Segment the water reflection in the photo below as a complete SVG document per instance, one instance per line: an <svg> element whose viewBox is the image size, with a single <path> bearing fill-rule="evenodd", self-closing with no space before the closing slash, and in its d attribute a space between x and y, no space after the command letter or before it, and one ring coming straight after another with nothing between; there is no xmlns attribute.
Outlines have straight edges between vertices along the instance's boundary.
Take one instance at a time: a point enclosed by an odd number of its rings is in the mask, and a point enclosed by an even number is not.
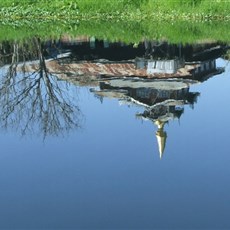
<svg viewBox="0 0 230 230"><path fill-rule="evenodd" d="M217 74L218 72L215 65L215 60L226 52L227 45L214 42L194 44L193 45L171 44L166 42L148 41L145 40L137 44L127 44L120 42L109 42L105 40L98 40L93 37L79 37L75 39L71 39L67 36L63 36L57 41L50 41L44 44L47 56L57 59L49 62L48 67L51 71L54 64L57 72L65 66L67 71L68 79L72 78L76 81L91 77L92 81L94 76L98 78L121 77L159 78L173 78L200 79L204 74L207 75L208 73Z"/></svg>
<svg viewBox="0 0 230 230"><path fill-rule="evenodd" d="M135 115L139 118L151 120L158 128L156 135L159 147L160 158L162 157L166 143L167 135L164 129L164 125L171 120L179 119L184 110L184 105L193 106L200 92L190 92L190 86L204 81L211 77L221 73L224 69L216 67L216 59L227 52L228 45L215 42L202 42L198 44L171 44L167 42L150 41L144 40L137 44L126 44L122 42L109 42L105 40L98 40L93 37L81 36L73 39L66 35L57 40L42 41L36 37L24 42L1 42L1 64L0 97L1 111L0 115L2 126L6 128L10 127L20 130L22 134L36 130L45 137L49 135L58 135L72 129L79 128L82 114L79 107L69 93L68 84L64 84L62 80L78 85L93 86L92 92L102 101L104 97L113 97L126 104L135 104L144 108L144 112Z"/></svg>
<svg viewBox="0 0 230 230"><path fill-rule="evenodd" d="M166 143L167 134L164 130L164 125L172 120L179 119L183 113L185 105L190 105L192 108L197 101L197 97L201 94L198 92L190 92L189 87L185 84L191 84L191 81L184 82L176 81L162 81L164 80L156 81L148 81L149 85L146 84L143 88L143 81L134 79L136 80L111 80L106 82L100 82L100 90L94 89L90 89L102 102L104 97L116 98L123 104L132 105L137 105L145 109L143 113L137 113L136 117L141 119L148 120L152 121L158 128L156 135L160 156L162 158ZM130 81L130 85L128 82L126 81Z"/></svg>
<svg viewBox="0 0 230 230"><path fill-rule="evenodd" d="M225 69L216 67L216 59L222 55L225 47L216 44L208 45L204 44L203 47L189 46L182 47L181 45L157 44L145 41L142 45L144 44L145 50L143 57L135 58L135 68L136 74L127 78L116 77L116 79L112 78L108 78L105 80L101 80L99 89L90 89L102 102L104 97L116 98L124 104L135 104L144 108L144 112L135 115L139 118L151 120L158 128L156 135L160 157L162 158L166 144L167 134L164 130L164 125L171 120L178 119L183 114L185 105L193 106L197 101L197 97L201 94L198 92L190 92L190 86L194 84L201 83L213 76L222 73ZM117 64L115 74L121 74L123 69L126 70L130 64L126 63L126 67ZM154 57L152 55L156 53L159 48L159 55ZM110 74L107 71L107 78Z"/></svg>
<svg viewBox="0 0 230 230"><path fill-rule="evenodd" d="M47 61L45 58L43 48L40 39L36 38L32 38L28 43L22 44L16 42L10 43L2 43L2 61L8 64L1 67L0 92L0 117L1 127L6 129L11 128L20 131L22 135L29 134L39 134L44 138L49 135L59 135L73 129L80 127L80 122L81 112L75 101L68 94L68 84L63 84L62 82L58 82L56 77L47 67ZM33 66L33 71L29 70L30 66Z"/></svg>

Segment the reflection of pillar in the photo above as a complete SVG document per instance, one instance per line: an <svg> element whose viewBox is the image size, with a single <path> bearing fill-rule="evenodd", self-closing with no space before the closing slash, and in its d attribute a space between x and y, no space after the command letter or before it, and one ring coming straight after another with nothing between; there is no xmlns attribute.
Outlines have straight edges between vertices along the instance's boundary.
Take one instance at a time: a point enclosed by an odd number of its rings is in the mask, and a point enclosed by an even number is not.
<svg viewBox="0 0 230 230"><path fill-rule="evenodd" d="M156 133L157 143L158 141L158 146L159 150L160 158L162 158L166 143L167 134L164 130L163 131L165 122L158 120L156 121L155 122L155 123L158 127L158 129Z"/></svg>

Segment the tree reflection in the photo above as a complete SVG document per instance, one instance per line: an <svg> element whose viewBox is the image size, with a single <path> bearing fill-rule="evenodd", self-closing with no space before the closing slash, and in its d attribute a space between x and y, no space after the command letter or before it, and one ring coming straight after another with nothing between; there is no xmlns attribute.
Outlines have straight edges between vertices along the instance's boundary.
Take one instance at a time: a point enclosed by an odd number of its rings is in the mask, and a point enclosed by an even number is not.
<svg viewBox="0 0 230 230"><path fill-rule="evenodd" d="M33 48L28 50L26 45L23 46L16 42L11 45L11 54L8 49L8 54L10 53L11 60L7 57L9 65L3 67L1 71L0 88L0 118L1 126L6 129L11 128L20 131L22 135L30 133L35 133L41 135L45 138L50 135L57 136L76 128L79 128L82 116L81 112L76 102L76 98L71 98L69 91L70 85L61 81L58 81L55 75L49 72L46 66L46 62L43 54L42 45L39 38L34 38L30 41ZM38 61L29 63L30 67L33 64L33 68L28 71L28 61L28 57L31 58L38 59Z"/></svg>

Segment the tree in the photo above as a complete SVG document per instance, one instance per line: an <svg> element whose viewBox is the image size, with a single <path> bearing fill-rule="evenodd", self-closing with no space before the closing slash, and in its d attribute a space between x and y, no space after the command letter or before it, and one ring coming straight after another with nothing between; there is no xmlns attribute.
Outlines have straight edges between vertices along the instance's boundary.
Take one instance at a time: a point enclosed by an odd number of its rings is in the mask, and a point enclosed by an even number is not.
<svg viewBox="0 0 230 230"><path fill-rule="evenodd" d="M56 76L48 71L42 45L40 39L35 37L23 44L21 44L15 41L11 44L7 54L11 56L11 61L8 65L1 68L0 89L0 125L6 129L11 128L20 131L22 135L30 133L34 133L41 135L45 138L49 135L53 135L57 136L65 133L73 129L79 128L81 127L80 123L83 116L74 98L68 93L69 84L57 80ZM32 65L35 67L28 72L28 65ZM28 61L28 57L33 60L30 62ZM30 49L27 47L33 47Z"/></svg>

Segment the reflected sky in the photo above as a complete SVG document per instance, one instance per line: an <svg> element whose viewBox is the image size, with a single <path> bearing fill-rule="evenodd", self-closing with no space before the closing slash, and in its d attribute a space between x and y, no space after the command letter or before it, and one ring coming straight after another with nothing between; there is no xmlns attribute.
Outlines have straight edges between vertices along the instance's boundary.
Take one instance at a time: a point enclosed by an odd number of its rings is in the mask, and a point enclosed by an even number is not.
<svg viewBox="0 0 230 230"><path fill-rule="evenodd" d="M173 120L164 125L164 129L167 133L167 141L162 160L159 157L157 140L155 134L158 128L150 121L145 121L136 118L136 113L144 113L144 108L138 105L120 105L117 99L104 98L103 103L90 91L90 87L80 87L74 90L76 86L70 84L69 89L72 95L78 98L78 105L84 115L82 128L71 132L66 136L57 137L48 135L45 140L32 136L22 137L12 130L1 130L0 179L1 188L0 195L0 229L226 229L230 228L230 189L229 178L230 174L229 163L230 110L228 105L230 81L230 66L228 62L218 59L217 66L225 67L225 72L213 77L202 83L190 86L190 91L201 93L193 109L185 104L183 114L179 120Z"/></svg>

